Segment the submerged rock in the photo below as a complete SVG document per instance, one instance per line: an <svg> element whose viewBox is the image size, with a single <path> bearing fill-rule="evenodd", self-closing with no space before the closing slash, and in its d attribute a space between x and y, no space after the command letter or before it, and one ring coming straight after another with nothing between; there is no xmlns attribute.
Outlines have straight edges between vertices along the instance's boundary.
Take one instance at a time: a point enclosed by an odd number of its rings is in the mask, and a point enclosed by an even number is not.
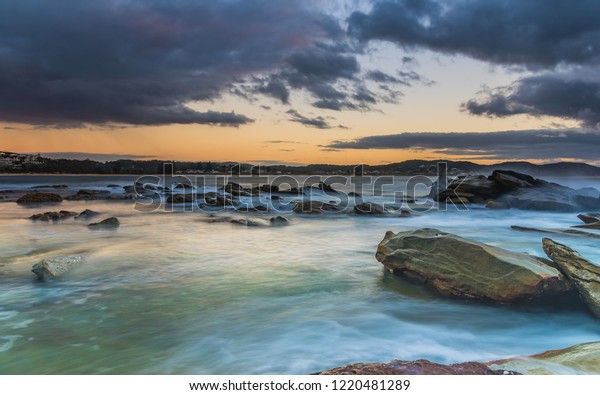
<svg viewBox="0 0 600 395"><path fill-rule="evenodd" d="M80 213L76 216L75 215L75 219L85 219L90 218L101 214L99 213L89 209L86 209Z"/></svg>
<svg viewBox="0 0 600 395"><path fill-rule="evenodd" d="M88 227L95 229L98 228L116 228L120 226L120 224L119 220L115 217L110 217L100 222L96 223L89 224Z"/></svg>
<svg viewBox="0 0 600 395"><path fill-rule="evenodd" d="M414 281L426 284L444 294L462 298L488 300L504 303L511 303L566 291L571 286L556 268L549 266L539 259L524 253L518 253L505 250L434 229L426 228L395 234L389 230L377 249L376 257L389 271Z"/></svg>
<svg viewBox="0 0 600 395"><path fill-rule="evenodd" d="M457 364L445 365L432 362L424 359L413 361L409 361L393 360L388 363L359 363L336 368L318 373L321 375L501 375L515 373L502 370L495 370L482 363L476 362L469 362Z"/></svg>
<svg viewBox="0 0 600 395"><path fill-rule="evenodd" d="M577 252L566 246L556 242L548 238L543 238L543 247L545 252L548 256L560 269L564 274L574 285L582 299L585 301L590 310L596 317L600 318L600 267L596 266L580 256Z"/></svg>
<svg viewBox="0 0 600 395"><path fill-rule="evenodd" d="M62 210L58 212L47 212L43 213L35 214L28 218L34 220L45 221L47 222L52 221L56 221L73 217L78 213L69 211Z"/></svg>
<svg viewBox="0 0 600 395"><path fill-rule="evenodd" d="M35 192L31 193L28 193L20 197L16 202L19 204L48 203L62 202L63 198L58 194L54 193Z"/></svg>
<svg viewBox="0 0 600 395"><path fill-rule="evenodd" d="M80 256L72 256L70 257L62 257L47 259L41 261L32 266L32 272L35 273L40 280L44 280L56 278L70 270L76 265L82 262L83 258Z"/></svg>

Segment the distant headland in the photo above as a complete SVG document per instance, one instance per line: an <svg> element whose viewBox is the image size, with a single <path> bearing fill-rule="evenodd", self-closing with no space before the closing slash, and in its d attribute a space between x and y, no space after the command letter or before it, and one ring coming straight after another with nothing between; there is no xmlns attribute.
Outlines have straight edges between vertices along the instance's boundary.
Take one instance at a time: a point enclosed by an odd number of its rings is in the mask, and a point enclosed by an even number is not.
<svg viewBox="0 0 600 395"><path fill-rule="evenodd" d="M104 162L88 159L53 159L34 154L23 154L0 151L0 173L11 174L162 174L165 163L172 164L174 172L178 174L229 174L233 172L243 174L259 173L265 175L295 174L336 175L354 175L358 166L363 175L437 175L437 163L447 162L448 174L454 175L468 173L490 173L496 169L514 170L537 176L559 176L600 177L600 167L578 162L563 162L544 164L536 164L524 161L504 162L493 164L480 164L468 161L434 160L409 160L401 162L381 165L360 165L313 164L293 166L281 164L260 165L245 163L205 161L194 162L186 161L152 160L140 160L122 159Z"/></svg>

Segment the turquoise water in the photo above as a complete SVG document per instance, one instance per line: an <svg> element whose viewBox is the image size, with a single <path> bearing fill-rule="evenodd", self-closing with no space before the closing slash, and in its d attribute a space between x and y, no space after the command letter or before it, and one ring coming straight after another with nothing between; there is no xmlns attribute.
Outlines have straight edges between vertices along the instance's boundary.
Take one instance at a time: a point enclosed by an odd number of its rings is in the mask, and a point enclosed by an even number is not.
<svg viewBox="0 0 600 395"><path fill-rule="evenodd" d="M290 227L248 228L227 223L206 223L207 213L134 212L131 202L62 202L57 209L79 211L89 208L120 219L121 227L115 231L89 231L85 221L68 220L58 223L35 223L25 218L43 209L22 207L12 203L0 203L0 373L7 374L289 374L309 373L348 363L425 358L444 363L471 360L487 360L514 355L526 355L600 339L600 324L583 309L557 305L510 308L444 299L386 273L373 255L386 230L398 231L419 227L433 227L509 249L543 255L540 234L511 231L510 225L557 228L580 224L574 214L511 211L428 212L408 218L371 218L341 214L316 216L286 215L291 221ZM30 271L32 265L43 258L68 255L83 255L86 262L58 281L39 283ZM572 237L555 237L592 261L600 262L597 240Z"/></svg>

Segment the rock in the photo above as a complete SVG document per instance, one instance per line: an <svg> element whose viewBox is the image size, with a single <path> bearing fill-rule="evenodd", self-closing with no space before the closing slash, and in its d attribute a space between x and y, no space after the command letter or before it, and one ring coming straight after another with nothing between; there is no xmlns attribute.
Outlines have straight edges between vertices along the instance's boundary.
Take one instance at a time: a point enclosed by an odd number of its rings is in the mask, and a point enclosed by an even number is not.
<svg viewBox="0 0 600 395"><path fill-rule="evenodd" d="M600 208L600 199L597 193L590 192L589 188L577 190L542 180L536 179L528 175L506 170L496 170L488 177L480 175L460 177L451 181L446 189L438 192L442 186L434 183L430 195L434 200L442 202L448 201L468 203L465 199L472 203L487 203L488 207L496 209L507 208L513 208L529 210L560 211L574 211Z"/></svg>
<svg viewBox="0 0 600 395"><path fill-rule="evenodd" d="M75 219L85 219L90 218L101 214L99 213L89 209L86 209L80 213L76 216L75 215Z"/></svg>
<svg viewBox="0 0 600 395"><path fill-rule="evenodd" d="M318 373L321 375L500 375L514 373L503 370L494 370L482 363L476 362L469 362L457 364L444 365L428 361L424 359L413 361L408 361L394 360L388 363L359 363L336 368Z"/></svg>
<svg viewBox="0 0 600 395"><path fill-rule="evenodd" d="M534 187L537 181L534 177L516 172L507 170L495 170L489 178L495 181L503 186L508 189L512 189Z"/></svg>
<svg viewBox="0 0 600 395"><path fill-rule="evenodd" d="M269 219L271 226L280 226L287 225L289 224L289 220L284 217L280 216L276 216Z"/></svg>
<svg viewBox="0 0 600 395"><path fill-rule="evenodd" d="M576 192L580 195L589 197L596 198L600 197L600 191L595 188L591 187L584 187L586 188L581 188L576 190Z"/></svg>
<svg viewBox="0 0 600 395"><path fill-rule="evenodd" d="M88 227L95 229L96 228L116 228L120 226L120 223L116 217L110 217L100 222L96 223L89 224Z"/></svg>
<svg viewBox="0 0 600 395"><path fill-rule="evenodd" d="M234 224L237 224L246 226L250 227L267 226L271 226L270 222L264 219L260 218L235 218L230 220L230 222Z"/></svg>
<svg viewBox="0 0 600 395"><path fill-rule="evenodd" d="M500 202L495 200L489 200L486 204L486 206L485 207L489 209L506 209L510 208L508 204L504 202Z"/></svg>
<svg viewBox="0 0 600 395"><path fill-rule="evenodd" d="M361 203L354 206L354 213L361 215L381 215L386 213L386 212L383 206L373 203L363 202L365 203Z"/></svg>
<svg viewBox="0 0 600 395"><path fill-rule="evenodd" d="M488 300L504 303L511 303L566 291L569 289L569 284L558 270L527 254L512 252L433 229L426 228L395 234L389 230L377 248L376 259L383 263L386 269L396 274L427 285L444 294L462 298Z"/></svg>
<svg viewBox="0 0 600 395"><path fill-rule="evenodd" d="M59 194L53 193L34 192L32 193L28 193L20 197L16 202L19 204L47 203L62 202L63 198Z"/></svg>
<svg viewBox="0 0 600 395"><path fill-rule="evenodd" d="M332 186L323 182L319 182L321 183L317 184L316 188L324 192L335 193L339 193L339 191L335 190Z"/></svg>
<svg viewBox="0 0 600 395"><path fill-rule="evenodd" d="M275 193L279 192L279 187L276 185L265 184L253 188L252 191L253 194L266 193Z"/></svg>
<svg viewBox="0 0 600 395"><path fill-rule="evenodd" d="M550 259L557 265L567 278L571 281L581 297L586 303L590 310L596 317L600 318L600 268L581 257L577 252L566 246L556 242L548 238L543 238L543 249Z"/></svg>
<svg viewBox="0 0 600 395"><path fill-rule="evenodd" d="M600 342L592 342L573 346L565 349L548 351L528 357L519 357L506 359L487 363L492 369L502 369L514 371L524 374L546 375L551 374L600 374Z"/></svg>
<svg viewBox="0 0 600 395"><path fill-rule="evenodd" d="M224 191L234 196L252 196L252 191L243 187L239 184L233 182L229 182L224 188Z"/></svg>
<svg viewBox="0 0 600 395"><path fill-rule="evenodd" d="M56 221L76 216L78 214L75 212L62 210L58 212L48 212L37 214L32 215L29 219L49 222L50 221Z"/></svg>
<svg viewBox="0 0 600 395"><path fill-rule="evenodd" d="M32 272L37 275L38 279L43 280L52 279L60 276L71 269L74 266L82 262L83 258L80 256L74 256L70 257L62 257L47 259L41 261L32 266Z"/></svg>
<svg viewBox="0 0 600 395"><path fill-rule="evenodd" d="M496 181L488 179L489 178L478 174L477 176L468 176L455 179L448 185L448 189L440 193L434 197L434 200L445 202L447 198L468 197L476 197L479 199L492 199L500 195L502 191L502 187Z"/></svg>
<svg viewBox="0 0 600 395"><path fill-rule="evenodd" d="M106 188L124 188L120 185L112 184L110 184L106 186L108 187Z"/></svg>
<svg viewBox="0 0 600 395"><path fill-rule="evenodd" d="M97 200L106 199L110 196L111 192L106 190L99 190L81 189L76 194L65 197L65 200L74 201L78 201Z"/></svg>
<svg viewBox="0 0 600 395"><path fill-rule="evenodd" d="M593 229L600 229L600 221L598 221L593 223L581 225L575 226L576 228Z"/></svg>
<svg viewBox="0 0 600 395"><path fill-rule="evenodd" d="M589 214L581 214L577 216L580 220L586 224L592 224L600 221L600 217Z"/></svg>
<svg viewBox="0 0 600 395"><path fill-rule="evenodd" d="M448 184L449 184L451 180L447 178L438 178L437 180L433 182L428 197L435 199L433 200L438 200L438 195L441 195L440 194L448 189Z"/></svg>
<svg viewBox="0 0 600 395"><path fill-rule="evenodd" d="M555 234L563 236L565 235L572 236L577 236L595 239L600 239L600 235L594 233L576 230L577 229L558 229L554 230L550 229L542 229L526 227L512 225L511 229L519 231L530 232L536 232L550 234Z"/></svg>
<svg viewBox="0 0 600 395"><path fill-rule="evenodd" d="M188 203L192 203L195 202L196 198L193 194L174 194L169 196L168 195L166 202L172 204Z"/></svg>
<svg viewBox="0 0 600 395"><path fill-rule="evenodd" d="M400 215L400 217L409 217L411 216L411 212L408 210L401 210Z"/></svg>
<svg viewBox="0 0 600 395"><path fill-rule="evenodd" d="M301 202L296 202L296 206L294 207L293 211L297 213L316 214L331 212L338 212L342 209L338 206L333 204L317 201L303 201Z"/></svg>
<svg viewBox="0 0 600 395"><path fill-rule="evenodd" d="M208 194L205 197L206 204L200 205L203 206L209 206L219 207L234 206L234 202L233 201L230 197L226 196L216 195L216 197L209 197Z"/></svg>

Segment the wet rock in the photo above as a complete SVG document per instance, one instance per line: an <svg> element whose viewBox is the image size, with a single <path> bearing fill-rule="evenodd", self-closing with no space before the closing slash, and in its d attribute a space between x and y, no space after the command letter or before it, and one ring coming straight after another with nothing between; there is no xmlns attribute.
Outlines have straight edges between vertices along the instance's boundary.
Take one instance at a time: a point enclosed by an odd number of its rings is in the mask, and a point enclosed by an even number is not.
<svg viewBox="0 0 600 395"><path fill-rule="evenodd" d="M354 213L361 215L381 215L387 213L383 206L374 203L364 202L354 206Z"/></svg>
<svg viewBox="0 0 600 395"><path fill-rule="evenodd" d="M230 220L231 223L250 227L269 226L271 225L270 222L264 219L260 218L235 218Z"/></svg>
<svg viewBox="0 0 600 395"><path fill-rule="evenodd" d="M33 220L46 221L46 222L53 221L57 221L73 217L78 213L69 211L62 210L57 212L47 212L43 213L35 214L28 218Z"/></svg>
<svg viewBox="0 0 600 395"><path fill-rule="evenodd" d="M252 194L268 193L268 194L272 193L276 193L279 192L279 187L276 185L265 184L256 187L252 189Z"/></svg>
<svg viewBox="0 0 600 395"><path fill-rule="evenodd" d="M101 190L81 189L76 194L65 197L65 200L74 201L102 200L106 199L110 196L111 192L106 190Z"/></svg>
<svg viewBox="0 0 600 395"><path fill-rule="evenodd" d="M577 216L580 220L586 224L592 224L598 222L600 222L600 217L595 215L587 214L581 214Z"/></svg>
<svg viewBox="0 0 600 395"><path fill-rule="evenodd" d="M72 256L70 257L62 257L47 259L41 261L32 266L32 272L41 280L53 279L59 277L71 269L76 265L80 264L84 259L80 256Z"/></svg>
<svg viewBox="0 0 600 395"><path fill-rule="evenodd" d="M588 190L577 190L542 180L536 179L530 176L512 171L496 170L488 177L480 175L460 177L451 181L447 189L437 193L440 187L434 184L430 194L433 199L442 202L449 200L456 202L467 200L472 203L487 203L488 207L496 209L505 208L513 208L529 210L558 211L574 211L600 208L600 200L597 194L592 193ZM490 204L490 200L496 202Z"/></svg>
<svg viewBox="0 0 600 395"><path fill-rule="evenodd" d="M168 196L166 202L170 204L192 203L196 201L196 198L194 194L175 194Z"/></svg>
<svg viewBox="0 0 600 395"><path fill-rule="evenodd" d="M408 210L401 210L400 215L400 217L410 217L412 215L410 211Z"/></svg>
<svg viewBox="0 0 600 395"><path fill-rule="evenodd" d="M100 215L100 213L89 209L86 209L80 213L76 216L75 215L75 219L85 219L90 218L95 216Z"/></svg>
<svg viewBox="0 0 600 395"><path fill-rule="evenodd" d="M63 198L58 194L54 193L35 192L31 193L28 193L20 197L16 202L19 204L25 204L46 203L51 203L62 202Z"/></svg>
<svg viewBox="0 0 600 395"><path fill-rule="evenodd" d="M504 202L500 202L495 200L489 200L486 204L486 206L485 207L489 209L506 209L510 208L508 204Z"/></svg>
<svg viewBox="0 0 600 395"><path fill-rule="evenodd" d="M460 298L488 300L503 303L512 303L567 291L570 285L558 270L546 264L541 260L527 254L512 252L433 229L426 228L395 234L389 231L378 247L376 257L387 269L395 274L427 285L444 294Z"/></svg>
<svg viewBox="0 0 600 395"><path fill-rule="evenodd" d="M89 228L96 229L106 229L117 228L121 225L120 224L119 220L115 217L111 217L97 223L93 223L88 225Z"/></svg>
<svg viewBox="0 0 600 395"><path fill-rule="evenodd" d="M287 225L289 224L289 220L284 217L280 216L278 216L270 218L269 223L270 221L271 226L282 226Z"/></svg>
<svg viewBox="0 0 600 395"><path fill-rule="evenodd" d="M543 353L527 357L518 357L489 362L487 365L494 369L501 369L515 371L525 374L545 375L552 374L600 374L600 342L595 342L576 345L565 349L547 351Z"/></svg>
<svg viewBox="0 0 600 395"><path fill-rule="evenodd" d="M502 370L494 370L482 363L476 362L469 362L457 364L445 365L432 362L424 359L413 361L408 361L394 360L388 363L359 363L336 368L319 373L321 375L501 375L515 373Z"/></svg>
<svg viewBox="0 0 600 395"><path fill-rule="evenodd" d="M297 213L314 214L337 212L341 211L340 207L334 204L327 203L318 201L303 201L298 203L297 201L293 211Z"/></svg>
<svg viewBox="0 0 600 395"><path fill-rule="evenodd" d="M600 267L596 266L580 256L577 252L566 246L556 242L548 238L543 238L543 249L548 256L560 269L564 274L573 284L582 299L596 317L600 318Z"/></svg>
<svg viewBox="0 0 600 395"><path fill-rule="evenodd" d="M573 236L590 238L595 239L600 239L600 235L594 233L582 231L574 229L542 229L527 227L512 225L511 229L519 231L530 232L534 232L550 234L554 234L564 236Z"/></svg>
<svg viewBox="0 0 600 395"><path fill-rule="evenodd" d="M513 189L533 187L537 184L537 180L534 177L513 171L505 170L495 170L489 178L495 181L500 184L507 189Z"/></svg>
<svg viewBox="0 0 600 395"><path fill-rule="evenodd" d="M110 184L106 186L108 187L106 188L124 188L120 185L112 184Z"/></svg>
<svg viewBox="0 0 600 395"><path fill-rule="evenodd" d="M224 191L234 196L248 196L246 197L252 196L252 191L248 189L241 186L241 185L234 182L230 182L224 187Z"/></svg>

